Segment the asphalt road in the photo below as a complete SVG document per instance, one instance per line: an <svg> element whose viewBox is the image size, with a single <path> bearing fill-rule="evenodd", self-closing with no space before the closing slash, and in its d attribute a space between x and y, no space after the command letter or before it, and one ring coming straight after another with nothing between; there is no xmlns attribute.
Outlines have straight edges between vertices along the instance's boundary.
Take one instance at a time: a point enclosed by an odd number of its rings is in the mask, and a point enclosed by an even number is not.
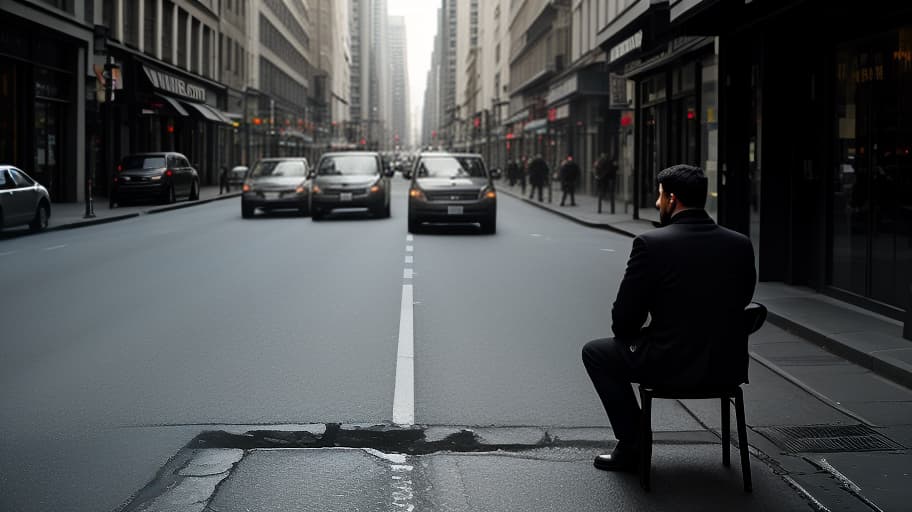
<svg viewBox="0 0 912 512"><path fill-rule="evenodd" d="M406 233L406 182L396 177L392 218L383 220L350 213L318 222L295 215L270 215L242 221L237 198L104 225L0 241L0 290L5 290L0 315L0 510L116 510L155 477L163 465L201 431L225 425L373 424L393 422L403 284L414 288L414 402L409 404L416 424L509 427L605 427L608 423L580 362L580 348L589 340L609 334L611 305L629 252L630 239L577 225L501 195L497 235L479 235L477 227L433 227L411 237ZM299 451L271 458L256 451L242 461L215 501L217 510L244 510L245 498L257 504L256 488L271 499L289 494L275 509L295 503L336 510L386 510L406 493L423 509L483 510L537 509L567 509L555 496L569 481L558 476L569 460L578 463L568 476L576 510L599 509L605 496L589 496L583 489L605 483L605 474L591 469L589 451L487 459L446 453L408 461L416 470L408 488L390 491L390 479L402 483L395 467L365 464L362 453L312 452L302 464ZM701 431L703 425L674 401L655 404L657 431ZM755 467L755 487L779 496L784 509L801 509L806 505L770 472ZM732 487L732 507L764 508L766 500L743 501L737 471L708 483ZM608 492L634 508L673 506L673 501L643 501L633 486ZM275 475L308 474L309 487L292 491ZM519 472L486 490L486 473ZM718 465L718 444L697 459L697 464ZM339 496L355 501L332 501L327 482L340 486ZM549 485L535 486L523 474L540 474ZM669 455L693 465L692 452ZM709 496L692 502L694 509L706 508ZM476 489L472 506L465 490ZM524 467L523 460L544 463Z"/></svg>

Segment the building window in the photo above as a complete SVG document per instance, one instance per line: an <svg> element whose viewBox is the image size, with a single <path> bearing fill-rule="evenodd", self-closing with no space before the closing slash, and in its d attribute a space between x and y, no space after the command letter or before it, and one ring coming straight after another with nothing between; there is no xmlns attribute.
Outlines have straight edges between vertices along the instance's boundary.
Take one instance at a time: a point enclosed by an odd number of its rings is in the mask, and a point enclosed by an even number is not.
<svg viewBox="0 0 912 512"><path fill-rule="evenodd" d="M200 53L201 49L200 32L200 28L201 22L193 17L191 23L191 37L190 54L191 60L186 69L200 73Z"/></svg>
<svg viewBox="0 0 912 512"><path fill-rule="evenodd" d="M177 51L177 62L178 66L188 69L189 68L187 58L187 25L188 13L178 8L177 42L178 46Z"/></svg>
<svg viewBox="0 0 912 512"><path fill-rule="evenodd" d="M138 49L139 43L139 5L135 2L122 2L123 18L123 42L128 45Z"/></svg>
<svg viewBox="0 0 912 512"><path fill-rule="evenodd" d="M173 30L173 12L174 6L172 2L168 0L163 0L162 5L162 60L168 63L174 64L173 59L173 39L174 35Z"/></svg>
<svg viewBox="0 0 912 512"><path fill-rule="evenodd" d="M156 2L148 0L144 3L143 24L144 33L143 38L143 44L145 53L154 55L156 50L156 41L155 37L156 23L156 14L155 12Z"/></svg>
<svg viewBox="0 0 912 512"><path fill-rule="evenodd" d="M213 74L211 68L211 59L212 55L211 40L212 31L207 26L203 26L202 56L203 65L202 70L202 75L212 78Z"/></svg>

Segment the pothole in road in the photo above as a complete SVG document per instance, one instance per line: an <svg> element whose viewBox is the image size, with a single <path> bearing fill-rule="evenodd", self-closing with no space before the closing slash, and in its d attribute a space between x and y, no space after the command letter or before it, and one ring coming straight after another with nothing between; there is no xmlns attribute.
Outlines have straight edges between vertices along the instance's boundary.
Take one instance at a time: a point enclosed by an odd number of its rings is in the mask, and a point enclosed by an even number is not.
<svg viewBox="0 0 912 512"><path fill-rule="evenodd" d="M186 446L191 449L221 448L226 449L336 448L369 448L386 452L422 455L445 451L452 452L513 451L528 450L549 447L606 447L613 444L610 430L605 428L589 428L493 427L427 426L404 427L386 424L364 425L329 423L298 427L286 426L282 428L254 427L248 430L238 428L208 431L201 433Z"/></svg>

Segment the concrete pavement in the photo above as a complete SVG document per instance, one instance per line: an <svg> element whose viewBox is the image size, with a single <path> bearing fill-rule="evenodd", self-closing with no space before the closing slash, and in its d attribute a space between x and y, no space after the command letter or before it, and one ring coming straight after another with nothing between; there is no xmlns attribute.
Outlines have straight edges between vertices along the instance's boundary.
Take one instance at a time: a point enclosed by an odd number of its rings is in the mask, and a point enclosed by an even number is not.
<svg viewBox="0 0 912 512"><path fill-rule="evenodd" d="M808 289L775 282L760 282L754 298L765 305L769 312L769 321L785 329L796 333L833 353L906 387L912 388L912 340L903 338L903 324L898 321L832 298ZM625 206L621 203L616 204L615 214L610 214L610 204L603 200L602 213L598 213L598 199L586 194L576 194L576 206L560 206L561 194L555 182L551 203L547 199L548 190L545 188L544 201L532 200L517 185L512 187L503 179L498 185L498 190L545 210L585 225L608 230L634 237L656 227L652 222L632 219L632 211L624 213Z"/></svg>

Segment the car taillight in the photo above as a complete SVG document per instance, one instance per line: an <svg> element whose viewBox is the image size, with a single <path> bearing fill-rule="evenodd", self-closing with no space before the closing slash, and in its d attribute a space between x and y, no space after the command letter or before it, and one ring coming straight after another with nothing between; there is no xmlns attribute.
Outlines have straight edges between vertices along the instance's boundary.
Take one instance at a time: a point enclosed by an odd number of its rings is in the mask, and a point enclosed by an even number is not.
<svg viewBox="0 0 912 512"><path fill-rule="evenodd" d="M122 172L123 168L122 164L117 166L117 171L120 172Z"/></svg>
<svg viewBox="0 0 912 512"><path fill-rule="evenodd" d="M174 176L173 175L173 171L170 169L169 169L165 171L165 175L168 177Z"/></svg>
<svg viewBox="0 0 912 512"><path fill-rule="evenodd" d="M244 183L243 186L243 192L249 192L251 191L251 187L248 183Z"/></svg>

